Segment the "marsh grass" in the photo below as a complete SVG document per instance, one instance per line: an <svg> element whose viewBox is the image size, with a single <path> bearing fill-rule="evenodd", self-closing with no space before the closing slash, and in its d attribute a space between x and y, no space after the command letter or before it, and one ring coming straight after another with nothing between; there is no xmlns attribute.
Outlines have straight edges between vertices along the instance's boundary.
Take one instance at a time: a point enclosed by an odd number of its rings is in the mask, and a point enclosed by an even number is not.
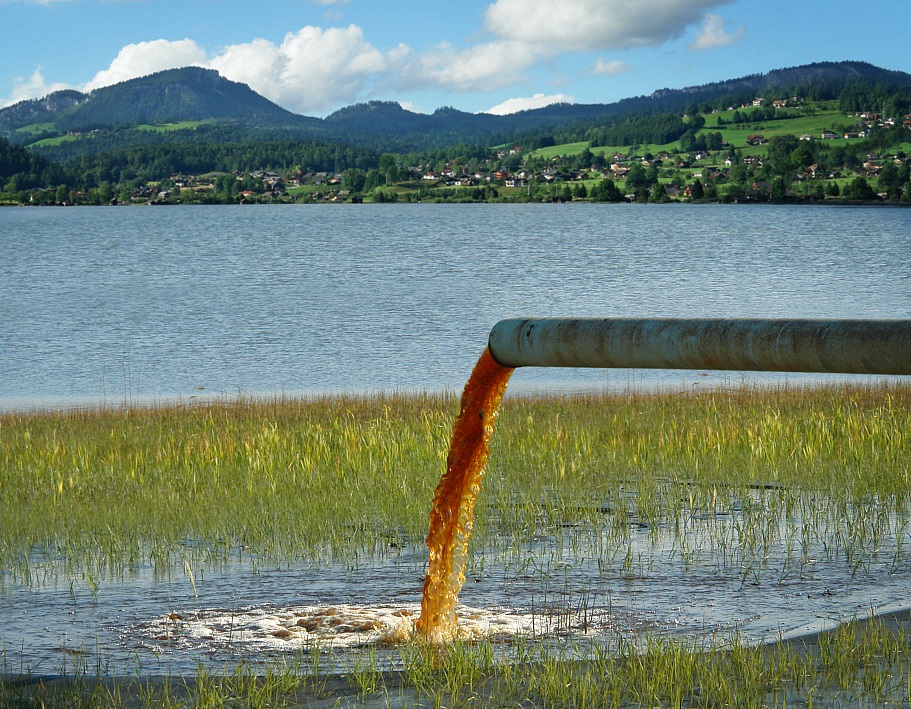
<svg viewBox="0 0 911 709"><path fill-rule="evenodd" d="M138 564L183 565L187 560L263 556L278 559L339 559L356 561L360 555L380 556L411 541L424 538L428 505L445 453L454 402L448 397L421 396L324 399L315 401L247 401L197 407L115 410L1 416L0 430L0 566L21 571L26 579L35 577L34 563L116 577Z"/></svg>
<svg viewBox="0 0 911 709"><path fill-rule="evenodd" d="M194 560L238 557L348 561L381 557L424 540L431 494L443 469L457 401L452 395L416 395L234 401L182 407L0 415L0 566L34 583L55 569L115 579L136 565L185 566ZM560 396L507 399L502 408L475 526L472 546L508 545L570 525L623 535L631 522L676 526L684 545L694 519L737 512L737 523L729 537L712 540L726 563L741 564L749 576L772 540L788 533L798 558L801 544L823 544L830 553L846 554L860 569L894 525L905 525L897 537L906 545L911 468L911 386L896 384L866 387L838 386L802 389L744 389L729 392ZM800 519L801 529L782 528L785 519Z"/></svg>

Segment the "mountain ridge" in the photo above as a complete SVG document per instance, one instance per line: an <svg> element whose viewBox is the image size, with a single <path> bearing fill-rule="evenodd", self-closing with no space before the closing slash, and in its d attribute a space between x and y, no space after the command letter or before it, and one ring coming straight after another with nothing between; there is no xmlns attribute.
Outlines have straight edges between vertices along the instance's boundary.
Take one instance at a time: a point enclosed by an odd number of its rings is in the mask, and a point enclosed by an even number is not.
<svg viewBox="0 0 911 709"><path fill-rule="evenodd" d="M725 97L749 97L786 90L807 90L837 98L839 93L854 84L877 85L893 91L911 92L911 74L877 67L865 62L819 62L679 89L666 88L607 104L556 104L502 116L486 113L470 113L446 106L430 114L415 113L392 101L372 101L344 107L321 119L288 112L244 84L228 80L213 70L194 67L167 70L84 93L72 90L55 92L43 98L23 101L0 110L0 136L18 144L65 159L83 153L113 149L113 140L71 141L64 146L47 143L47 139L75 133L114 131L135 126L213 121L223 127L213 134L216 141L269 139L322 140L360 144L391 151L405 151L449 144L499 144L533 132L598 121L609 122L641 114L677 112ZM154 142L163 138L136 132L125 140ZM121 147L125 139L121 135L115 147Z"/></svg>

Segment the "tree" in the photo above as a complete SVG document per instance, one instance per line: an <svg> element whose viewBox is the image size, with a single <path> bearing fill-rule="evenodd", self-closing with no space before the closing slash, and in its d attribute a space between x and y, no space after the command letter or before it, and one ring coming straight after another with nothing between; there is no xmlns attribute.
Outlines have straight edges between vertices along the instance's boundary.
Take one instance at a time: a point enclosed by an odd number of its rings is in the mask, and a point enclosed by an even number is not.
<svg viewBox="0 0 911 709"><path fill-rule="evenodd" d="M797 137L793 135L782 135L773 137L769 142L768 157L770 163L775 174L782 175L792 173L796 168L792 156L799 147L799 141Z"/></svg>
<svg viewBox="0 0 911 709"><path fill-rule="evenodd" d="M342 187L347 190L358 193L362 192L366 183L366 176L363 171L355 168L353 168L344 172L342 179Z"/></svg>
<svg viewBox="0 0 911 709"><path fill-rule="evenodd" d="M802 141L798 147L792 151L790 158L793 165L800 168L807 168L815 162L815 156L813 151L806 141Z"/></svg>
<svg viewBox="0 0 911 709"><path fill-rule="evenodd" d="M875 198L876 194L870 186L865 178L861 177L857 177L846 186L843 194L845 198L852 200L870 200Z"/></svg>
<svg viewBox="0 0 911 709"><path fill-rule="evenodd" d="M592 188L590 195L593 200L601 202L618 202L624 200L624 196L616 186L613 180L609 179L603 179Z"/></svg>
<svg viewBox="0 0 911 709"><path fill-rule="evenodd" d="M705 135L706 149L714 151L722 150L723 146L723 137L721 132L710 132Z"/></svg>
<svg viewBox="0 0 911 709"><path fill-rule="evenodd" d="M690 187L693 200L699 200L704 198L705 194L704 188L702 182L699 180L694 180Z"/></svg>
<svg viewBox="0 0 911 709"><path fill-rule="evenodd" d="M652 166L647 170L639 163L634 163L626 177L626 185L628 189L633 189L647 187L657 182L657 169Z"/></svg>
<svg viewBox="0 0 911 709"><path fill-rule="evenodd" d="M220 175L215 179L216 194L223 195L229 199L233 198L238 192L238 180L231 174L226 174Z"/></svg>
<svg viewBox="0 0 911 709"><path fill-rule="evenodd" d="M883 166L878 178L878 187L880 191L887 192L894 188L901 188L904 181L897 166L892 161L887 161Z"/></svg>
<svg viewBox="0 0 911 709"><path fill-rule="evenodd" d="M387 153L381 156L379 160L379 172L384 177L386 186L387 185L398 180L398 165L397 156Z"/></svg>
<svg viewBox="0 0 911 709"><path fill-rule="evenodd" d="M772 182L771 185L770 197L771 201L780 203L785 201L787 198L787 194L788 184L785 178L781 176L777 176Z"/></svg>

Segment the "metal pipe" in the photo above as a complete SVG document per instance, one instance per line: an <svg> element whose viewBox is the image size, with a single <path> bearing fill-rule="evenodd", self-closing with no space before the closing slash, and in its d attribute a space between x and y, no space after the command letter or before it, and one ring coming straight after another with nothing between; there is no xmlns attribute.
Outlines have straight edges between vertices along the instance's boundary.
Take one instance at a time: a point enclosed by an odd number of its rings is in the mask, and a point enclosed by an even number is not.
<svg viewBox="0 0 911 709"><path fill-rule="evenodd" d="M489 333L489 348L492 355L502 366L639 368L804 372L864 374L911 375L911 320L789 320L713 319L511 319L498 322Z"/></svg>

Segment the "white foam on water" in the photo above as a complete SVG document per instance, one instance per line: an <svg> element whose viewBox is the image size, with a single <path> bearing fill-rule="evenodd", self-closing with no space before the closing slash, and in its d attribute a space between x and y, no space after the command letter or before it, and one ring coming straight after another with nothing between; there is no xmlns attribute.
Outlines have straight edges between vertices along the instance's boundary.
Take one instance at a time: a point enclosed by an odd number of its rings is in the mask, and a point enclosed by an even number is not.
<svg viewBox="0 0 911 709"><path fill-rule="evenodd" d="M328 649L347 649L370 646L392 646L407 643L415 636L415 625L420 613L419 604L364 606L341 604L329 606L304 606L280 608L265 607L226 611L220 610L202 610L185 615L170 613L142 626L148 642L164 643L172 647L184 645L208 646L212 648L243 648L251 652L288 651L313 648ZM467 641L501 637L531 636L544 627L540 617L497 609L478 609L461 605L457 607L458 621L458 639Z"/></svg>

